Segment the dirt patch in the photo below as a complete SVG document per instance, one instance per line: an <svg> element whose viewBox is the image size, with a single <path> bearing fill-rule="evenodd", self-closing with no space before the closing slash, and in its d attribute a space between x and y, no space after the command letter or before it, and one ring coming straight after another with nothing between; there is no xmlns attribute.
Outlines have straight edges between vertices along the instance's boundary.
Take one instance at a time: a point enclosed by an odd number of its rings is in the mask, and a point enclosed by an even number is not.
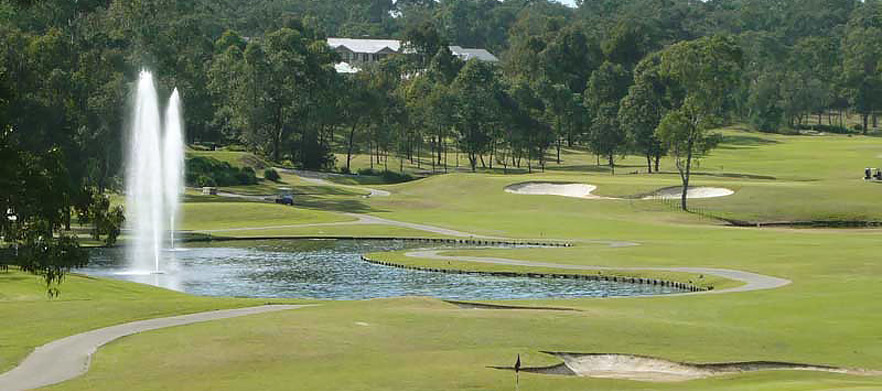
<svg viewBox="0 0 882 391"><path fill-rule="evenodd" d="M624 354L543 352L557 357L563 360L562 364L546 367L521 368L522 371L535 373L617 379L652 382L678 382L698 379L721 375L759 371L786 370L816 371L856 375L875 376L882 375L882 371L843 368L821 365L764 361L698 364L677 362L653 357ZM510 367L492 367L498 369L514 370Z"/></svg>

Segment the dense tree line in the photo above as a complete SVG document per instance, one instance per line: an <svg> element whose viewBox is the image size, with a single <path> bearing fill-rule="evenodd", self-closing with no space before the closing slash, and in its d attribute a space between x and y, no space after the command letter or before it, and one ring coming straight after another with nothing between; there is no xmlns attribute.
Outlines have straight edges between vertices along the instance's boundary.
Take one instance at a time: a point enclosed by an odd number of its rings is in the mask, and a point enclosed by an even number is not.
<svg viewBox="0 0 882 391"><path fill-rule="evenodd" d="M868 132L877 127L877 113L882 107L882 3L877 0L582 0L575 9L547 0L252 0L82 0L76 1L0 0L0 213L0 236L21 250L15 262L54 280L81 257L68 257L70 264L55 260L77 252L75 241L64 233L72 220L92 223L95 236L114 240L123 214L110 208L104 192L119 190L127 105L136 74L143 66L155 70L161 92L177 86L183 93L187 133L190 143L240 144L274 161L311 169L351 168L351 156L367 153L372 167L395 170L388 163L409 160L434 172L446 170L461 153L471 170L486 167L540 169L559 162L565 145L588 148L612 168L625 154L645 157L647 172L658 171L661 157L671 155L686 185L695 161L716 144L708 128L740 121L764 132L818 126L827 130ZM391 57L354 75L338 75L332 66L339 60L323 41L328 36L398 38L415 54ZM498 64L459 61L446 45L487 48L503 60ZM861 125L848 129L847 112L859 113Z"/></svg>

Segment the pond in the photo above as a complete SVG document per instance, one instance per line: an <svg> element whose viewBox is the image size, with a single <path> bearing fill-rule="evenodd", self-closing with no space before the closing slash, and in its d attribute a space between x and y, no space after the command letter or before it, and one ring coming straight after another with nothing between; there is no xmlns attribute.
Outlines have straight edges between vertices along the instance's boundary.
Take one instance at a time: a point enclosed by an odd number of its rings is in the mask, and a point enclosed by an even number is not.
<svg viewBox="0 0 882 391"><path fill-rule="evenodd" d="M126 272L125 251L120 248L94 250L90 266L76 271L88 275L108 277L149 284L197 295L278 298L303 298L345 300L408 296L428 296L445 299L525 299L660 295L684 292L677 288L617 282L546 278L507 277L455 274L410 270L372 264L361 260L361 254L380 251L426 248L427 244L401 241L306 240L221 242L199 244L195 247L168 252L164 274L138 274Z"/></svg>

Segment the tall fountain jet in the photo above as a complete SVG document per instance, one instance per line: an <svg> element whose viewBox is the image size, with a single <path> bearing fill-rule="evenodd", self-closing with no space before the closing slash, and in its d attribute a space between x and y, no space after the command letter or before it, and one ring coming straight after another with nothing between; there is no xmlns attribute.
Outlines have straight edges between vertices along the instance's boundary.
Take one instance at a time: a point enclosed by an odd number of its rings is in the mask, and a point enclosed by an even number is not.
<svg viewBox="0 0 882 391"><path fill-rule="evenodd" d="M177 225L179 214L180 197L184 189L183 179L184 171L184 143L180 96L178 90L174 89L166 109L163 154L164 186L166 209L168 217L169 239L170 247L174 248L175 239L174 235Z"/></svg>
<svg viewBox="0 0 882 391"><path fill-rule="evenodd" d="M167 244L174 238L168 232L173 231L177 218L180 195L183 188L183 134L180 115L180 99L176 90L171 97L166 118L166 130L163 138L158 98L152 74L145 70L140 73L135 102L128 154L127 187L127 207L129 224L132 234L132 242L129 248L130 265L134 272L161 272L162 256Z"/></svg>

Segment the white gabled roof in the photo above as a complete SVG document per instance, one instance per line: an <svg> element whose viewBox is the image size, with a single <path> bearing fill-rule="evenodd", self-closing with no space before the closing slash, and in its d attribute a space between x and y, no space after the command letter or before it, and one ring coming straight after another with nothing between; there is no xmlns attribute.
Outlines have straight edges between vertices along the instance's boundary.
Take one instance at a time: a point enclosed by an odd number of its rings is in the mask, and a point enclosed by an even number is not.
<svg viewBox="0 0 882 391"><path fill-rule="evenodd" d="M338 47L343 46L355 53L378 53L387 48L395 52L399 52L401 45L400 41L389 39L364 39L342 38L328 38L327 41L329 46L336 49Z"/></svg>
<svg viewBox="0 0 882 391"><path fill-rule="evenodd" d="M473 58L476 58L483 61L494 62L498 62L498 58L488 51L484 49L464 48L457 46L448 46L452 54L463 59L465 62Z"/></svg>

